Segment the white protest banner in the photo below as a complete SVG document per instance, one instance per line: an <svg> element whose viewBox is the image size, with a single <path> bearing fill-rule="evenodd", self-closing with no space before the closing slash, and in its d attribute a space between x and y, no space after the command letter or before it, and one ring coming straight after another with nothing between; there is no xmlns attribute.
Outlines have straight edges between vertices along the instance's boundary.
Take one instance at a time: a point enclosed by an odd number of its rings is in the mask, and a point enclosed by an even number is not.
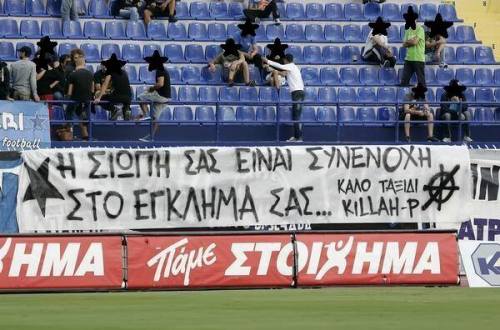
<svg viewBox="0 0 500 330"><path fill-rule="evenodd" d="M24 165L21 172L18 199L18 219L21 232L41 231L116 230L149 228L218 227L299 223L338 223L450 221L463 221L469 217L467 204L470 199L470 177L469 154L465 147L401 145L397 146L305 146L283 147L205 147L146 149L51 149L23 152Z"/></svg>
<svg viewBox="0 0 500 330"><path fill-rule="evenodd" d="M478 241L459 241L459 245L462 263L465 270L470 287L500 287L500 242Z"/></svg>

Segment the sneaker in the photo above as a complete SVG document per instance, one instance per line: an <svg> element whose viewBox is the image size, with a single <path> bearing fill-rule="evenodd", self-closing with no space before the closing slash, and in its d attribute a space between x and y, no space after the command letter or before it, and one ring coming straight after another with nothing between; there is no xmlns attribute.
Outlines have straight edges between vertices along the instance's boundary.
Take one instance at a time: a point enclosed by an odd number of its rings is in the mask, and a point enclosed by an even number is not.
<svg viewBox="0 0 500 330"><path fill-rule="evenodd" d="M427 140L427 142L440 142L439 139L435 138L437 137L431 136L433 137L428 137Z"/></svg>
<svg viewBox="0 0 500 330"><path fill-rule="evenodd" d="M447 143L451 143L451 138L450 137L446 137L442 139L442 142Z"/></svg>
<svg viewBox="0 0 500 330"><path fill-rule="evenodd" d="M300 138L292 137L288 139L287 142L301 142L303 141L301 137Z"/></svg>
<svg viewBox="0 0 500 330"><path fill-rule="evenodd" d="M145 142L149 142L152 141L151 137L149 134L139 139L139 141Z"/></svg>
<svg viewBox="0 0 500 330"><path fill-rule="evenodd" d="M277 19L274 19L274 24L276 25L280 25L281 23L279 18L275 18Z"/></svg>
<svg viewBox="0 0 500 330"><path fill-rule="evenodd" d="M439 62L439 67L443 69L447 69L448 67L448 65L446 63L442 62L440 64Z"/></svg>
<svg viewBox="0 0 500 330"><path fill-rule="evenodd" d="M467 143L469 143L473 142L473 139L472 138L468 136L464 136L463 141Z"/></svg>
<svg viewBox="0 0 500 330"><path fill-rule="evenodd" d="M260 24L260 18L256 17L255 19L254 17L254 23L256 24Z"/></svg>
<svg viewBox="0 0 500 330"><path fill-rule="evenodd" d="M410 136L405 136L404 139L408 144L409 142L410 144L411 140Z"/></svg>
<svg viewBox="0 0 500 330"><path fill-rule="evenodd" d="M250 87L255 87L256 86L256 82L253 80L252 80L246 85Z"/></svg>
<svg viewBox="0 0 500 330"><path fill-rule="evenodd" d="M385 60L382 66L385 68L390 68L391 66L391 62L389 60Z"/></svg>

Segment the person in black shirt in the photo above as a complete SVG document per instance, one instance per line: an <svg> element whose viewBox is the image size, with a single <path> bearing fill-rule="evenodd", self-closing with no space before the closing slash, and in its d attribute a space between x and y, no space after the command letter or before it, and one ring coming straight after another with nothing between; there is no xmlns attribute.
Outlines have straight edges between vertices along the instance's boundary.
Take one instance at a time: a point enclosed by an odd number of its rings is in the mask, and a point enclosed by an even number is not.
<svg viewBox="0 0 500 330"><path fill-rule="evenodd" d="M0 100L12 100L10 97L10 74L8 68L7 63L0 61Z"/></svg>
<svg viewBox="0 0 500 330"><path fill-rule="evenodd" d="M171 99L171 89L169 73L163 65L168 61L168 57L161 57L158 51L154 51L153 56L147 57L144 60L149 63L148 71L155 71L156 80L156 84L150 87L147 92L145 92L138 96L139 101L153 102L152 106L154 111L154 119L158 120L162 113L166 108L166 103ZM144 103L140 105L144 117L147 113L147 104ZM157 122L155 122L153 128L153 137L159 127ZM141 139L141 141L148 141L152 138L149 135Z"/></svg>
<svg viewBox="0 0 500 330"><path fill-rule="evenodd" d="M38 57L33 60L37 66L37 91L41 100L52 101L54 100L53 89L59 82L58 79L58 75L54 69L54 56L46 54L42 57ZM52 118L52 103L48 103L49 118Z"/></svg>
<svg viewBox="0 0 500 330"><path fill-rule="evenodd" d="M95 103L99 103L101 99L110 103L101 105L106 110L111 112L111 119L116 121L118 112L115 104L122 104L123 106L122 112L125 120L130 120L130 115L131 91L130 84L127 73L122 68L126 62L124 61L118 60L116 54L113 53L109 60L100 62L106 69L104 75L104 80L98 93L96 93ZM106 94L109 86L111 86L110 93Z"/></svg>
<svg viewBox="0 0 500 330"><path fill-rule="evenodd" d="M81 130L82 140L88 140L88 133L86 124L82 121L88 120L88 106L93 98L94 85L92 73L86 69L85 56L84 52L80 49L73 49L71 52L71 57L76 66L74 71L68 75L68 87L67 98L75 103L70 104L66 110L67 117L65 118L70 119L73 117L73 113L76 113L81 121L79 124Z"/></svg>

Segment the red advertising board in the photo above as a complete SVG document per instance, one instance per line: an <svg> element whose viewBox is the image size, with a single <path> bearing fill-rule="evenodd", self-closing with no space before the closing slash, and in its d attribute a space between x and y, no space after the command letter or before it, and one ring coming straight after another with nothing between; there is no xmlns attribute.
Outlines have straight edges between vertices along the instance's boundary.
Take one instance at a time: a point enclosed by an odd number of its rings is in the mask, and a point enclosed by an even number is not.
<svg viewBox="0 0 500 330"><path fill-rule="evenodd" d="M300 234L296 235L298 286L347 285L379 285L402 284L456 284L458 277L458 263L457 242L454 234L448 233L371 233L369 234Z"/></svg>
<svg viewBox="0 0 500 330"><path fill-rule="evenodd" d="M105 288L112 289L121 287L123 279L122 262L122 245L120 236L75 236L71 237L63 236L41 237L0 237L0 289L48 289Z"/></svg>
<svg viewBox="0 0 500 330"><path fill-rule="evenodd" d="M185 288L218 287L280 287L291 286L293 279L293 246L289 235L222 235L218 236L147 236L127 237L128 253L128 288Z"/></svg>

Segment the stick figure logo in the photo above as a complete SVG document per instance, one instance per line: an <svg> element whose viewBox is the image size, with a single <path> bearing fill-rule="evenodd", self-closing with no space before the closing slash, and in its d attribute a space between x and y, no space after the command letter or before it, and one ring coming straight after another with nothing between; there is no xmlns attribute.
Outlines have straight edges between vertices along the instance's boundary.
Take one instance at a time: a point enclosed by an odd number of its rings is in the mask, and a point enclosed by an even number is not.
<svg viewBox="0 0 500 330"><path fill-rule="evenodd" d="M423 186L423 190L429 192L429 198L427 202L422 206L422 210L426 210L433 202L437 202L437 209L441 212L441 205L447 202L452 196L455 191L461 189L455 185L454 175L455 175L461 166L457 165L453 168L451 172L445 172L443 164L440 164L440 171L436 174L430 179L428 184Z"/></svg>

